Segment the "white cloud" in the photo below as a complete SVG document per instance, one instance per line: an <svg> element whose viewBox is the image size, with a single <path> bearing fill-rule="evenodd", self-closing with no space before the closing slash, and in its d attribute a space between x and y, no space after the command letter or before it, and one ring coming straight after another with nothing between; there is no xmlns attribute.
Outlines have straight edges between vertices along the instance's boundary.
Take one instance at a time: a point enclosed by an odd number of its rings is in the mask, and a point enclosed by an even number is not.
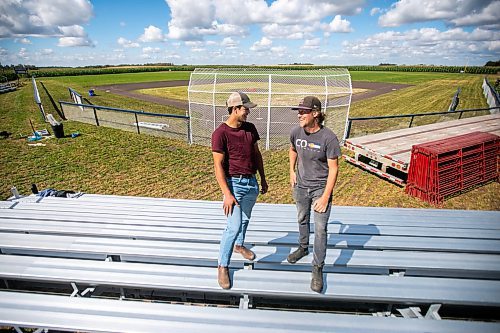
<svg viewBox="0 0 500 333"><path fill-rule="evenodd" d="M230 37L226 37L222 40L221 45L221 46L229 49L233 49L238 47L239 43L239 42L234 40Z"/></svg>
<svg viewBox="0 0 500 333"><path fill-rule="evenodd" d="M185 41L184 44L189 47L193 48L194 47L198 47L198 48L203 46L204 44L204 42L202 41Z"/></svg>
<svg viewBox="0 0 500 333"><path fill-rule="evenodd" d="M195 5L191 0L166 0L171 12L171 19L168 23L169 30L168 37L174 39L186 40L193 39L199 39L199 29L210 29L215 19L214 11L215 9L212 1L202 0L197 0Z"/></svg>
<svg viewBox="0 0 500 333"><path fill-rule="evenodd" d="M29 58L29 53L26 48L21 48L18 53L17 56L20 58L25 59L23 60L28 60Z"/></svg>
<svg viewBox="0 0 500 333"><path fill-rule="evenodd" d="M489 51L500 52L500 41L498 40L494 40L496 41L492 41L486 42L487 48Z"/></svg>
<svg viewBox="0 0 500 333"><path fill-rule="evenodd" d="M176 59L177 60L182 58L178 53L172 52L165 52L165 56L167 60L168 59L170 62L174 62L172 60Z"/></svg>
<svg viewBox="0 0 500 333"><path fill-rule="evenodd" d="M70 26L63 26L59 27L60 32L62 33L63 37L59 38L58 46L63 47L95 47L95 43L89 39L85 31L82 26L78 25L72 25Z"/></svg>
<svg viewBox="0 0 500 333"><path fill-rule="evenodd" d="M340 15L336 15L329 24L323 27L323 28L326 32L337 33L348 33L353 31L348 20L344 19L342 19Z"/></svg>
<svg viewBox="0 0 500 333"><path fill-rule="evenodd" d="M276 25L282 28L294 25L305 27L315 24L319 25L320 21L326 17L334 15L353 15L359 13L366 0L337 1L319 0L277 0L269 4L264 0L198 0L194 6L191 0L165 0L171 9L171 19L168 23L169 30L168 37L173 39L188 40L200 40L207 35L218 34L228 36L240 36L246 33L246 27L252 24L263 24L272 25L266 28L277 33ZM283 38L298 38L300 31L292 31ZM280 36L285 35L280 32Z"/></svg>
<svg viewBox="0 0 500 333"><path fill-rule="evenodd" d="M192 49L191 47L191 52L199 52L199 53L207 51L206 50L206 48L197 47L193 47Z"/></svg>
<svg viewBox="0 0 500 333"><path fill-rule="evenodd" d="M315 39L311 39L305 40L304 45L300 48L305 49L317 49L319 48L321 43L321 39L319 38L313 38Z"/></svg>
<svg viewBox="0 0 500 333"><path fill-rule="evenodd" d="M46 56L47 55L51 55L55 52L53 50L49 48L50 49L42 49L40 52L41 54Z"/></svg>
<svg viewBox="0 0 500 333"><path fill-rule="evenodd" d="M163 59L162 54L162 49L158 47L143 47L142 50L141 58L146 59L152 60L156 60Z"/></svg>
<svg viewBox="0 0 500 333"><path fill-rule="evenodd" d="M287 51L287 47L283 46L277 46L275 47L271 47L271 51L274 53L279 53L283 54Z"/></svg>
<svg viewBox="0 0 500 333"><path fill-rule="evenodd" d="M239 22L258 23L276 23L281 25L306 24L317 22L326 17L339 14L344 15L352 15L360 13L365 0L339 1L317 0L277 0L268 5L266 1L262 0L252 1L254 0L216 0L216 14L221 18L228 22L235 24ZM234 15L234 13L239 13L239 15Z"/></svg>
<svg viewBox="0 0 500 333"><path fill-rule="evenodd" d="M160 53L161 51L162 50L158 47L144 47L142 50L143 53Z"/></svg>
<svg viewBox="0 0 500 333"><path fill-rule="evenodd" d="M135 42L133 42L122 37L119 37L117 41L117 43L121 46L125 48L136 48L140 47L140 44Z"/></svg>
<svg viewBox="0 0 500 333"><path fill-rule="evenodd" d="M492 2L480 10L479 11L475 10L471 12L463 12L464 15L451 20L451 22L458 26L471 26L475 25L478 26L494 24L498 29L500 20L500 1L497 0Z"/></svg>
<svg viewBox="0 0 500 333"><path fill-rule="evenodd" d="M370 36L365 39L351 42L345 41L343 44L343 54L350 59L364 59L364 61L394 62L405 63L424 63L433 64L429 59L435 59L441 62L446 59L449 63L463 63L464 59L475 55L480 56L485 52L494 51L496 46L491 42L500 40L500 32L494 32L477 29L471 32L464 31L462 28L455 28L443 31L434 28L411 29L404 32L388 31Z"/></svg>
<svg viewBox="0 0 500 333"><path fill-rule="evenodd" d="M155 26L151 25L145 28L144 29L144 34L143 34L139 37L139 41L144 42L161 42L165 40L165 38L161 29Z"/></svg>
<svg viewBox="0 0 500 333"><path fill-rule="evenodd" d="M258 52L266 51L270 49L273 41L266 37L264 37L259 41L255 42L250 49L250 50Z"/></svg>
<svg viewBox="0 0 500 333"><path fill-rule="evenodd" d="M93 15L93 9L90 1L84 0L53 0L49 1L29 0L22 1L14 0L2 0L0 3L0 38L35 36L40 36L59 37L64 34L61 32L61 28L87 22Z"/></svg>
<svg viewBox="0 0 500 333"><path fill-rule="evenodd" d="M83 27L79 25L73 25L71 26L63 26L59 27L60 30L65 37L86 37L87 35Z"/></svg>
<svg viewBox="0 0 500 333"><path fill-rule="evenodd" d="M370 12L370 16L373 16L378 14L381 13L381 9L377 7L375 7L371 9Z"/></svg>
<svg viewBox="0 0 500 333"><path fill-rule="evenodd" d="M497 0L483 0L479 1L475 0L400 0L392 5L389 11L383 15L379 17L379 24L384 27L394 27L410 23L421 22L435 20L441 20L457 26L484 25L497 24L500 20L500 2Z"/></svg>
<svg viewBox="0 0 500 333"><path fill-rule="evenodd" d="M19 39L15 39L14 42L24 44L32 44L31 40L30 40L27 38L23 38Z"/></svg>
<svg viewBox="0 0 500 333"><path fill-rule="evenodd" d="M276 23L268 24L263 25L262 31L267 37L272 38L282 38L294 40L295 39L302 39L307 37L311 37L313 32L319 28L320 26L319 22L314 24L304 25L299 24L295 25L280 25Z"/></svg>
<svg viewBox="0 0 500 333"><path fill-rule="evenodd" d="M95 47L95 44L90 40L84 37L61 37L63 38L59 38L59 42L58 42L57 46L64 47L81 47L79 46L88 47Z"/></svg>

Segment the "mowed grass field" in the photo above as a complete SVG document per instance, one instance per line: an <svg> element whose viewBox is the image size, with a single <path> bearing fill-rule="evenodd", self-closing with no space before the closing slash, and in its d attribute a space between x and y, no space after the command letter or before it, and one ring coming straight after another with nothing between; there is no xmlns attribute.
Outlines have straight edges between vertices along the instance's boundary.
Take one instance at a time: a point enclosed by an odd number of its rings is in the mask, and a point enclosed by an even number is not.
<svg viewBox="0 0 500 333"><path fill-rule="evenodd" d="M10 186L16 186L21 194L28 194L32 183L36 183L40 189L50 188L107 194L212 200L221 200L221 194L213 173L212 159L210 147L190 146L185 142L127 132L69 121L63 123L66 135L77 131L82 134L77 138L49 139L41 141L45 146L29 146L25 136L31 133L30 118L36 129L46 128L50 130L50 126L42 121L38 107L34 102L31 84L28 80L18 91L0 95L0 130L11 133L10 137L0 140L0 200L10 196ZM439 111L446 110L457 88L461 88L459 109L486 107L481 86L483 76L462 74L375 72L351 72L353 81L389 82L412 84L413 86L352 104L350 117ZM433 206L405 194L403 189L351 165L341 160L339 177L334 196L334 204L341 205L432 208ZM43 82L56 104L58 100L69 101L68 86L83 94L97 86L109 84L189 79L189 72L159 72L155 73L142 73L49 78L38 78L38 82ZM288 180L288 159L286 151L263 151L264 162L270 188L268 193L259 197L259 202L278 203L293 203ZM447 200L440 208L495 210L500 210L500 184L491 183ZM183 110L98 91L98 95L90 99L94 104L155 112L185 114ZM46 92L39 83L40 95L47 113L57 114Z"/></svg>

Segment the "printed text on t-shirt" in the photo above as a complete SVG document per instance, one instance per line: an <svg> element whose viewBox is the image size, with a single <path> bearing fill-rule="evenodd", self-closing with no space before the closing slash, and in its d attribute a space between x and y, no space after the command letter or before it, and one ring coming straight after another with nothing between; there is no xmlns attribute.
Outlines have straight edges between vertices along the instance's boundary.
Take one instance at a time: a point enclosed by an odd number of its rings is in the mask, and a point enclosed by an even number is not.
<svg viewBox="0 0 500 333"><path fill-rule="evenodd" d="M302 139L297 139L295 142L297 148L313 150L320 150L321 148L322 147L318 144L311 142L306 141L308 140Z"/></svg>

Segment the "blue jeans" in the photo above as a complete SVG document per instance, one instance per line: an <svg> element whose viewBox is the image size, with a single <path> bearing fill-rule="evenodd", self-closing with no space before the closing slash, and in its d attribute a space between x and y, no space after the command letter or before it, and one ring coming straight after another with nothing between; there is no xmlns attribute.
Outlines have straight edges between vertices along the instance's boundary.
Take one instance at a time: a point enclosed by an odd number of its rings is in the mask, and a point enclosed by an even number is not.
<svg viewBox="0 0 500 333"><path fill-rule="evenodd" d="M231 192L239 204L239 206L234 205L232 214L227 217L227 225L222 235L219 255L218 264L225 267L229 266L230 261L234 245L243 245L247 228L251 215L252 210L256 202L259 191L259 186L256 177L254 176L250 178L231 177L226 179Z"/></svg>
<svg viewBox="0 0 500 333"><path fill-rule="evenodd" d="M313 202L321 197L324 191L324 188L316 189L315 190L300 188L296 186L294 189L293 194L296 204L299 228L299 245L304 248L309 247L310 223L311 210ZM323 265L326 256L327 240L327 231L328 221L330 214L332 197L330 197L326 211L323 213L314 212L314 222L315 226L314 235L314 251L312 265Z"/></svg>

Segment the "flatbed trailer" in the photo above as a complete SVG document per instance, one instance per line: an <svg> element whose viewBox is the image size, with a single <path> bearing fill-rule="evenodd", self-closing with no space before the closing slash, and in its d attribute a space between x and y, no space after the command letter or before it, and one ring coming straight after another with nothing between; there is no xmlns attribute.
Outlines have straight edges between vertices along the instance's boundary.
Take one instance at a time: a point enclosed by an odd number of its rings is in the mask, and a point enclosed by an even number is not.
<svg viewBox="0 0 500 333"><path fill-rule="evenodd" d="M408 173L411 157L411 150L413 145L452 137L477 131L485 132L500 135L500 114L490 114L492 115L480 116L443 122L392 131L353 138L345 140L344 146L355 153L354 158L346 155L342 155L345 160L364 169L401 186L405 185Z"/></svg>

